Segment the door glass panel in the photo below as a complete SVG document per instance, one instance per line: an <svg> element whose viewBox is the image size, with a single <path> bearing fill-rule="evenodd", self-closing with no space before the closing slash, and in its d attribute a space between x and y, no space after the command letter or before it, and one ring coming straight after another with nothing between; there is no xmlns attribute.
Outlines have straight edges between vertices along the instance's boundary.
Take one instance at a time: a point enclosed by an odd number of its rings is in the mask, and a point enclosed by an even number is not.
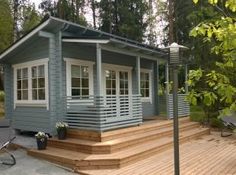
<svg viewBox="0 0 236 175"><path fill-rule="evenodd" d="M119 74L119 78L120 90L119 88L120 92L120 95L128 95L129 84L128 79L128 72L124 71L120 71Z"/></svg>
<svg viewBox="0 0 236 175"><path fill-rule="evenodd" d="M107 70L105 71L106 85L106 94L109 95L116 95L116 72L112 70Z"/></svg>

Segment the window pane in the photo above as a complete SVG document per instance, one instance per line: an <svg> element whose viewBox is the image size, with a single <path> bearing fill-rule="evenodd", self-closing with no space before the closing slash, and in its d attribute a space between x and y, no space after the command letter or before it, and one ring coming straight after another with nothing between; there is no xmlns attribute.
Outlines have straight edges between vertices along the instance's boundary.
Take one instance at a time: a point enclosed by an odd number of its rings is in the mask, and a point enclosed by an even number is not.
<svg viewBox="0 0 236 175"><path fill-rule="evenodd" d="M105 73L106 78L109 79L111 78L111 72L108 70L106 70Z"/></svg>
<svg viewBox="0 0 236 175"><path fill-rule="evenodd" d="M72 78L72 84L71 82L72 86L73 87L80 87L81 81L80 83L80 78Z"/></svg>
<svg viewBox="0 0 236 175"><path fill-rule="evenodd" d="M39 67L38 65L38 77L45 77L44 73L45 73L44 69L44 65L40 65Z"/></svg>
<svg viewBox="0 0 236 175"><path fill-rule="evenodd" d="M82 81L82 87L84 88L88 88L89 86L89 80L86 78L87 79L83 78Z"/></svg>
<svg viewBox="0 0 236 175"><path fill-rule="evenodd" d="M120 81L120 88L123 88L121 89L125 88L125 82L121 80Z"/></svg>
<svg viewBox="0 0 236 175"><path fill-rule="evenodd" d="M17 93L17 100L21 100L21 90L18 90Z"/></svg>
<svg viewBox="0 0 236 175"><path fill-rule="evenodd" d="M37 88L37 79L32 79L32 88Z"/></svg>
<svg viewBox="0 0 236 175"><path fill-rule="evenodd" d="M89 76L88 69L88 67L87 66L83 66L81 67L82 71L82 77L85 78Z"/></svg>
<svg viewBox="0 0 236 175"><path fill-rule="evenodd" d="M149 88L149 81L146 81L146 88Z"/></svg>
<svg viewBox="0 0 236 175"><path fill-rule="evenodd" d="M79 96L80 94L80 89L72 89L72 96Z"/></svg>
<svg viewBox="0 0 236 175"><path fill-rule="evenodd" d="M116 95L116 90L112 90L112 95Z"/></svg>
<svg viewBox="0 0 236 175"><path fill-rule="evenodd" d="M149 89L146 89L146 97L149 97Z"/></svg>
<svg viewBox="0 0 236 175"><path fill-rule="evenodd" d="M22 69L23 73L23 79L27 79L28 77L28 68L24 68Z"/></svg>
<svg viewBox="0 0 236 175"><path fill-rule="evenodd" d="M82 95L89 95L89 90L87 89L82 89Z"/></svg>
<svg viewBox="0 0 236 175"><path fill-rule="evenodd" d="M145 80L145 76L144 73L141 73L140 79L143 80Z"/></svg>
<svg viewBox="0 0 236 175"><path fill-rule="evenodd" d="M21 89L21 80L18 80L17 83L17 89Z"/></svg>
<svg viewBox="0 0 236 175"><path fill-rule="evenodd" d="M124 84L125 84L125 88L128 89L128 81L125 81Z"/></svg>
<svg viewBox="0 0 236 175"><path fill-rule="evenodd" d="M125 79L125 73L123 72L118 73L120 74L120 79Z"/></svg>
<svg viewBox="0 0 236 175"><path fill-rule="evenodd" d="M71 75L72 77L76 77L79 78L80 76L80 66L72 65L71 68Z"/></svg>
<svg viewBox="0 0 236 175"><path fill-rule="evenodd" d="M115 71L111 71L111 77L112 79L116 79L116 72Z"/></svg>
<svg viewBox="0 0 236 175"><path fill-rule="evenodd" d="M125 89L125 94L128 95L129 94L127 89L126 91Z"/></svg>
<svg viewBox="0 0 236 175"><path fill-rule="evenodd" d="M37 96L37 89L33 89L35 90L32 90L32 98L33 100L37 100L38 99Z"/></svg>
<svg viewBox="0 0 236 175"><path fill-rule="evenodd" d="M38 88L44 88L45 86L45 78L38 78Z"/></svg>
<svg viewBox="0 0 236 175"><path fill-rule="evenodd" d="M111 90L109 89L107 89L106 92L107 95L111 95Z"/></svg>
<svg viewBox="0 0 236 175"><path fill-rule="evenodd" d="M39 89L38 92L38 99L41 100L45 100L45 89Z"/></svg>
<svg viewBox="0 0 236 175"><path fill-rule="evenodd" d="M145 82L143 81L141 81L141 88L145 88Z"/></svg>
<svg viewBox="0 0 236 175"><path fill-rule="evenodd" d="M22 93L23 91L22 98L24 100L28 100L28 90L23 90Z"/></svg>
<svg viewBox="0 0 236 175"><path fill-rule="evenodd" d="M116 80L112 80L112 88L116 88Z"/></svg>
<svg viewBox="0 0 236 175"><path fill-rule="evenodd" d="M17 79L21 79L22 77L21 73L21 69L17 69Z"/></svg>
<svg viewBox="0 0 236 175"><path fill-rule="evenodd" d="M23 80L22 83L23 81L23 85L22 89L28 89L28 80Z"/></svg>
<svg viewBox="0 0 236 175"><path fill-rule="evenodd" d="M37 67L35 65L34 68L33 66L31 70L32 74L32 78L36 78L37 76Z"/></svg>
<svg viewBox="0 0 236 175"><path fill-rule="evenodd" d="M141 97L144 97L144 89L141 89Z"/></svg>
<svg viewBox="0 0 236 175"><path fill-rule="evenodd" d="M111 88L111 80L106 80L106 88Z"/></svg>

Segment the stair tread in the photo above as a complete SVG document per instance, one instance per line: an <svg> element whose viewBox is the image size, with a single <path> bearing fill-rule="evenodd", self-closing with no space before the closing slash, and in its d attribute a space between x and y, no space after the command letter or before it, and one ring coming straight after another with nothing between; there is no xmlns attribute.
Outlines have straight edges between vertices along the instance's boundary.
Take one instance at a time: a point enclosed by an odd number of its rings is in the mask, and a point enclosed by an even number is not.
<svg viewBox="0 0 236 175"><path fill-rule="evenodd" d="M139 153L144 152L153 148L167 144L173 141L173 137L171 136L165 136L165 137L158 139L157 139L143 143L133 146L121 151L109 154L104 154L94 155L92 154L85 158L85 160L93 160L110 159L114 159L114 158L118 159L122 159ZM196 133L201 132L208 130L208 128L198 128L196 129L192 129L187 131L181 132L180 131L179 137L180 139L186 137L190 136Z"/></svg>
<svg viewBox="0 0 236 175"><path fill-rule="evenodd" d="M31 150L28 152L37 153L38 153L51 156L55 156L59 158L65 158L71 160L92 160L90 161L97 160L112 160L123 159L149 150L153 148L167 144L173 141L173 137L171 136L165 136L165 137L158 139L139 144L135 146L133 146L121 151L109 154L100 154L96 155L77 152L69 150L65 150L60 148L49 147L48 146L46 150ZM181 138L179 139L190 136L196 133L201 132L208 130L208 128L199 128L195 129L196 128L187 131L181 132L179 136Z"/></svg>
<svg viewBox="0 0 236 175"><path fill-rule="evenodd" d="M137 139L156 134L160 134L165 132L167 131L171 131L173 130L172 126L170 126L168 127L155 130L147 131L143 133L139 133L131 136L126 136L119 138L106 141L102 142L98 142L87 140L71 138L69 138L65 140L59 140L56 138L52 138L49 140L56 142L67 143L78 144L90 146L109 146L119 144L127 141L131 141ZM198 125L198 123L193 122L189 122L180 125L180 128L184 128L185 127Z"/></svg>
<svg viewBox="0 0 236 175"><path fill-rule="evenodd" d="M158 120L155 120L155 122L151 121L147 121L142 124L139 126L135 126L127 128L125 128L117 130L105 132L100 135L103 137L107 137L118 134L134 132L135 131L140 131L144 129L149 128L156 126L156 127L160 126L169 125L167 124L171 124L174 122L171 120L164 120L166 121L161 120L161 122L158 122ZM188 118L190 117L182 117L184 118L180 118L179 121L180 123L183 122L191 120Z"/></svg>

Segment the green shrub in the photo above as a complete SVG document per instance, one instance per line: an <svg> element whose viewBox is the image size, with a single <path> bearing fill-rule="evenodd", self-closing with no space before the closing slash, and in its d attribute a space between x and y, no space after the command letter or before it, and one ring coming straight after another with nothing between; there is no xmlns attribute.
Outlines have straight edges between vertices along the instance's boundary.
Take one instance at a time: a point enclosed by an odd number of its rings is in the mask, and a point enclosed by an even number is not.
<svg viewBox="0 0 236 175"><path fill-rule="evenodd" d="M0 102L4 102L5 96L5 95L4 91L0 91Z"/></svg>
<svg viewBox="0 0 236 175"><path fill-rule="evenodd" d="M210 123L211 127L218 128L222 128L223 126L223 124L221 120L217 118L211 118L211 119Z"/></svg>

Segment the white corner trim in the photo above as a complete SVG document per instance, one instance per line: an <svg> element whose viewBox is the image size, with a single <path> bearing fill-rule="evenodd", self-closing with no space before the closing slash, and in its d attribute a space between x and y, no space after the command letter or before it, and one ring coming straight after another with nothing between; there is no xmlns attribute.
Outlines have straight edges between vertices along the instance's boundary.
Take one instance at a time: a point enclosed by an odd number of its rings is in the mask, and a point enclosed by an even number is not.
<svg viewBox="0 0 236 175"><path fill-rule="evenodd" d="M47 20L39 26L32 31L27 35L14 44L4 52L0 55L0 59L1 59L9 53L15 49L31 37L35 34L41 30L46 26L48 25L50 19Z"/></svg>
<svg viewBox="0 0 236 175"><path fill-rule="evenodd" d="M97 44L95 43L104 44L108 44L106 43L110 42L110 40L104 39L101 40L100 38L100 40L96 39L62 39L63 42L68 42L83 43L92 43Z"/></svg>

